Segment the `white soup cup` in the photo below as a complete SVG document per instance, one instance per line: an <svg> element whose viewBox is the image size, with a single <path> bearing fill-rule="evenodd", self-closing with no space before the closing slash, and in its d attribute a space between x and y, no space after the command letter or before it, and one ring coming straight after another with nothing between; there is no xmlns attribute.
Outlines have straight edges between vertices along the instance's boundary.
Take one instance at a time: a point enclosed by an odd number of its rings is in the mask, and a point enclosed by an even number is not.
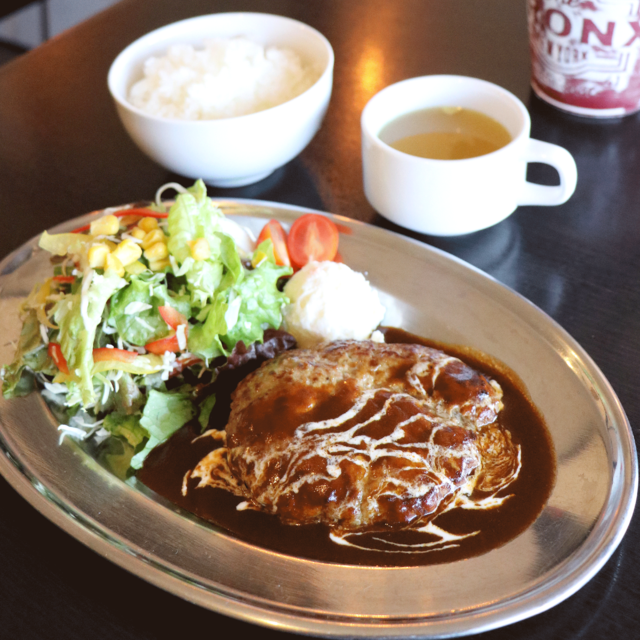
<svg viewBox="0 0 640 640"><path fill-rule="evenodd" d="M434 75L414 78L391 85L374 96L364 108L361 119L364 189L367 199L380 214L396 224L415 231L436 236L454 236L483 229L504 220L520 205L558 205L567 201L576 189L577 169L574 159L566 149L553 144L530 138L530 117L523 103L515 96L497 85L475 78L447 75ZM379 136L385 126L400 116L416 111L435 107L462 107L486 114L506 127L512 139L506 146L482 156L457 160L438 160L418 157L396 150L381 140ZM552 165L560 175L560 186L543 186L526 181L527 162L537 162Z"/></svg>

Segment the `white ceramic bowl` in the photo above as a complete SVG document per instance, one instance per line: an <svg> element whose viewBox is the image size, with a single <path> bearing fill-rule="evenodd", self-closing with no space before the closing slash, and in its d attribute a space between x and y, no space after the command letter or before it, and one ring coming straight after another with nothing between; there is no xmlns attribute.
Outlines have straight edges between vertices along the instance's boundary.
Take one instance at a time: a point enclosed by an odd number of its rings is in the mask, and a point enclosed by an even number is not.
<svg viewBox="0 0 640 640"><path fill-rule="evenodd" d="M200 16L171 24L156 30L135 41L120 53L111 66L108 76L108 86L124 127L142 151L165 168L192 179L201 178L209 184L221 187L235 187L257 182L298 155L309 143L321 125L331 95L334 59L332 47L324 36L306 24L278 15L239 12ZM264 46L273 45L292 49L307 63L323 71L318 80L302 94L280 105L249 115L211 120L182 120L152 116L130 104L127 98L131 86L143 77L143 64L149 57L164 55L172 44L188 44L200 48L206 38L244 36Z"/></svg>

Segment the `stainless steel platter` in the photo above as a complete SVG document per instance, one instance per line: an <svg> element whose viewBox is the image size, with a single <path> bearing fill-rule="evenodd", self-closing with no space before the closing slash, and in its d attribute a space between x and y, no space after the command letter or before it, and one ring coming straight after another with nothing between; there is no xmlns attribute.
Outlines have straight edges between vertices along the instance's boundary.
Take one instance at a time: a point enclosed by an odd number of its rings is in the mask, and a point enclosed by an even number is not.
<svg viewBox="0 0 640 640"><path fill-rule="evenodd" d="M470 345L504 362L519 375L547 422L557 453L558 479L547 506L534 524L512 542L483 556L449 564L410 568L355 567L304 560L245 544L167 503L136 482L127 485L106 472L76 443L67 440L59 446L55 420L38 394L10 401L0 400L0 472L39 511L89 547L142 578L181 597L221 613L282 630L333 637L448 637L482 631L511 623L550 608L579 589L601 568L624 536L635 504L638 474L635 445L626 416L607 380L580 346L547 315L513 291L460 260L411 239L343 218L338 221L353 231L341 236L341 255L353 269L366 272L388 310L385 323L446 343ZM0 262L0 319L4 344L0 349L0 363L10 362L19 328L18 306L34 284L49 274L48 254L38 250L35 238ZM277 218L287 225L307 209L258 201L219 201L223 210L257 232L267 218ZM88 222L94 213L58 226L54 231L67 231Z"/></svg>

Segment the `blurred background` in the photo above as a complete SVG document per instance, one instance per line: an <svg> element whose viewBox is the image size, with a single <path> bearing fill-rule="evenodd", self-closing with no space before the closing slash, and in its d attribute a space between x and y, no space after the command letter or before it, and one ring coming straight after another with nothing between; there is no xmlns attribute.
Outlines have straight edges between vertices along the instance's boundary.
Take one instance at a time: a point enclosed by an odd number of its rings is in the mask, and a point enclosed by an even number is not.
<svg viewBox="0 0 640 640"><path fill-rule="evenodd" d="M15 0L3 0L0 7L0 64L7 62L19 55L37 46L46 40L84 20L113 4L118 0L38 0L34 2Z"/></svg>

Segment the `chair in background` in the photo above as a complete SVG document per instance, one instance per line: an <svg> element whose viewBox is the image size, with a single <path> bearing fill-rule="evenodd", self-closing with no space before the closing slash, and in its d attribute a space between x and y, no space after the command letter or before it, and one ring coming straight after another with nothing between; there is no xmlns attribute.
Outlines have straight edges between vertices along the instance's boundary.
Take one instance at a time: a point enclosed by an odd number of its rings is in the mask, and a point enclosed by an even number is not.
<svg viewBox="0 0 640 640"><path fill-rule="evenodd" d="M33 0L3 0L0 6L0 20L32 4L37 4L39 7L39 17L41 37L42 43L49 38L49 25L47 0L38 0L34 3ZM29 49L23 45L0 37L0 52L5 54L3 58L10 58L25 52Z"/></svg>

